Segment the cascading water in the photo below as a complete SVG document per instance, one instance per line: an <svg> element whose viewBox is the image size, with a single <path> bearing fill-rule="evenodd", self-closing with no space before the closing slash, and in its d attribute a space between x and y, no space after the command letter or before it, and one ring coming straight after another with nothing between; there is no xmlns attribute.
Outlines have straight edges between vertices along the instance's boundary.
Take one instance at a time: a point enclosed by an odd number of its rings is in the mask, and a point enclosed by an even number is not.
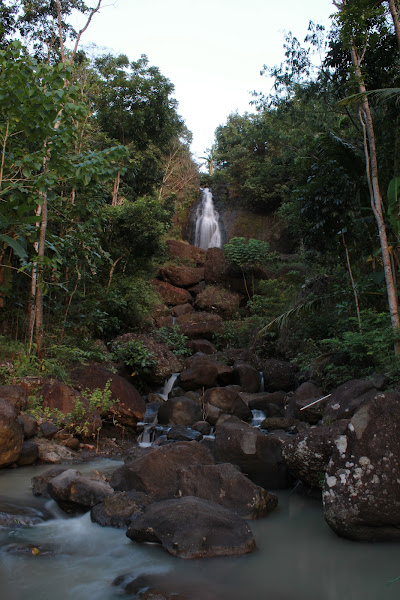
<svg viewBox="0 0 400 600"><path fill-rule="evenodd" d="M222 244L218 213L215 210L211 191L207 188L202 189L202 198L201 203L197 209L196 213L195 232L195 246L205 249L216 247L221 247Z"/></svg>

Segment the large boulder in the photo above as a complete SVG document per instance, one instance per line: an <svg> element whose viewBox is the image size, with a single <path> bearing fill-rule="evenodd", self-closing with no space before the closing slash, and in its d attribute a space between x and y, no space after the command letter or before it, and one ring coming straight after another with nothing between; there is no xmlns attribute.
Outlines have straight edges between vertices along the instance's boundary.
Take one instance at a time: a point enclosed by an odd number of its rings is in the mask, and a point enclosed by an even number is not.
<svg viewBox="0 0 400 600"><path fill-rule="evenodd" d="M178 477L177 472L179 468L189 466L193 464L214 464L215 462L210 451L198 442L176 442L158 447L140 457L128 462L116 470L112 475L110 483L116 491L128 491L133 489L150 495L158 499L172 498L176 495L178 484Z"/></svg>
<svg viewBox="0 0 400 600"><path fill-rule="evenodd" d="M236 416L244 421L249 421L252 417L252 412L237 392L230 388L217 387L205 391L203 398L204 408L206 415L210 410L210 405L219 409L221 414L224 413Z"/></svg>
<svg viewBox="0 0 400 600"><path fill-rule="evenodd" d="M214 465L196 465L179 469L178 496L194 496L214 502L232 510L238 514L249 519L256 519L264 516L273 510L277 505L278 500L277 496L254 484L233 465L228 463Z"/></svg>
<svg viewBox="0 0 400 600"><path fill-rule="evenodd" d="M15 407L17 411L21 411L25 410L28 400L28 392L23 386L19 385L0 385L0 398L7 401Z"/></svg>
<svg viewBox="0 0 400 600"><path fill-rule="evenodd" d="M187 259L196 264L196 266L204 266L206 258L206 252L205 250L195 246L193 246L185 242L172 239L167 239L166 241L167 249L170 255L174 258Z"/></svg>
<svg viewBox="0 0 400 600"><path fill-rule="evenodd" d="M32 493L36 496L41 496L47 498L51 498L49 490L49 482L54 478L64 472L68 470L68 467L59 466L49 469L40 475L33 477L31 481L32 489Z"/></svg>
<svg viewBox="0 0 400 600"><path fill-rule="evenodd" d="M311 424L315 424L320 421L323 415L323 410L327 399L311 404L324 396L321 389L311 382L303 382L295 391L292 400L290 401L291 405L288 410L290 417L298 418ZM290 409L293 409L293 413L290 415Z"/></svg>
<svg viewBox="0 0 400 600"><path fill-rule="evenodd" d="M344 434L338 437L327 469L323 492L324 515L328 524L338 535L351 539L366 541L400 541L400 394L388 392L377 394L374 399L362 405L352 418Z"/></svg>
<svg viewBox="0 0 400 600"><path fill-rule="evenodd" d="M134 541L160 543L164 549L173 555L188 559L194 559L219 556L235 556L251 552L256 548L255 542L250 529L245 520L229 510L214 503L196 497L183 497L183 498L158 502L147 507L144 514L132 520L131 524L127 531L127 536Z"/></svg>
<svg viewBox="0 0 400 600"><path fill-rule="evenodd" d="M241 387L243 392L250 393L258 393L260 390L261 380L261 376L258 370L248 363L242 362L235 363L233 368L234 378L234 382Z"/></svg>
<svg viewBox="0 0 400 600"><path fill-rule="evenodd" d="M211 284L224 284L226 281L226 263L223 249L219 248L208 248L206 256L205 270L204 275L206 283Z"/></svg>
<svg viewBox="0 0 400 600"><path fill-rule="evenodd" d="M38 446L35 442L31 441L24 441L22 447L21 452L18 458L17 462L18 466L25 466L34 464L38 460L39 456L39 451Z"/></svg>
<svg viewBox="0 0 400 600"><path fill-rule="evenodd" d="M129 525L129 521L132 516L142 514L146 506L152 502L149 496L140 492L131 491L129 492L115 492L110 495L107 495L105 499L91 508L91 520L104 527L108 527L125 528Z"/></svg>
<svg viewBox="0 0 400 600"><path fill-rule="evenodd" d="M214 386L217 384L218 374L218 369L215 363L205 360L194 364L192 367L181 372L178 381L178 385L185 390L194 390L203 388L209 388Z"/></svg>
<svg viewBox="0 0 400 600"><path fill-rule="evenodd" d="M239 313L240 295L220 286L214 285L206 285L204 289L196 296L195 307L200 310L217 312L216 313L226 320L231 319Z"/></svg>
<svg viewBox="0 0 400 600"><path fill-rule="evenodd" d="M158 293L162 300L166 304L170 306L174 306L187 303L191 301L192 297L189 291L172 285L165 281L161 281L154 278L151 282L156 292Z"/></svg>
<svg viewBox="0 0 400 600"><path fill-rule="evenodd" d="M356 379L344 383L332 392L330 397L325 404L323 418L324 422L330 422L341 419L351 418L360 406L374 398L378 391L375 387L373 382L369 380L362 380Z"/></svg>
<svg viewBox="0 0 400 600"><path fill-rule="evenodd" d="M190 339L203 339L212 340L215 333L221 333L223 328L223 322L221 317L217 314L205 312L194 312L194 313L183 315L177 318L176 322L180 329L180 331Z"/></svg>
<svg viewBox="0 0 400 600"><path fill-rule="evenodd" d="M187 342L187 346L194 354L199 352L206 355L210 355L215 354L216 350L215 346L209 341L200 339L194 339L196 340L191 340Z"/></svg>
<svg viewBox="0 0 400 600"><path fill-rule="evenodd" d="M85 512L95 505L103 501L107 496L112 494L113 490L110 485L103 480L99 479L93 479L82 475L77 471L72 469L63 472L50 480L48 484L49 495L57 502L64 511L73 514L81 512Z"/></svg>
<svg viewBox="0 0 400 600"><path fill-rule="evenodd" d="M16 462L21 452L24 438L23 430L17 419L18 413L15 407L11 403L4 399L0 398L0 468Z"/></svg>
<svg viewBox="0 0 400 600"><path fill-rule="evenodd" d="M88 365L79 367L73 371L71 375L74 382L78 389L92 392L97 389L104 389L109 381L109 388L111 392L111 398L115 403L103 413L107 416L114 417L120 424L135 427L138 421L142 421L145 413L145 402L135 387L125 379L103 367L98 365Z"/></svg>
<svg viewBox="0 0 400 600"><path fill-rule="evenodd" d="M297 368L291 363L274 359L269 359L265 361L263 370L264 384L265 391L270 392L280 391L281 390L287 392L295 389L297 385L296 376Z"/></svg>
<svg viewBox="0 0 400 600"><path fill-rule="evenodd" d="M294 478L298 479L310 487L321 488L324 482L326 469L333 451L337 437L345 433L349 420L342 420L329 425L322 425L318 427L311 428L305 432L299 433L291 437L284 445L282 450L284 459L290 472Z"/></svg>
<svg viewBox="0 0 400 600"><path fill-rule="evenodd" d="M288 487L290 482L287 467L282 456L282 442L278 437L263 432L258 429L247 424L234 417L230 417L216 427L215 454L217 461L234 463L255 483L267 489L280 489Z"/></svg>
<svg viewBox="0 0 400 600"><path fill-rule="evenodd" d="M172 423L178 425L183 425L190 426L202 419L202 410L199 404L195 400L182 396L184 397L178 397L170 398L162 404L158 412L158 422L161 424L167 424Z"/></svg>
<svg viewBox="0 0 400 600"><path fill-rule="evenodd" d="M66 415L73 413L76 409L76 403L82 403L87 411L89 410L89 404L87 399L83 397L80 392L73 388L58 381L53 380L45 382L41 389L41 394L43 398L43 408L47 408L50 412L56 409Z"/></svg>
<svg viewBox="0 0 400 600"><path fill-rule="evenodd" d="M198 267L200 268L174 265L169 265L160 268L160 275L161 279L175 286L184 288L195 285L204 279L204 268Z"/></svg>

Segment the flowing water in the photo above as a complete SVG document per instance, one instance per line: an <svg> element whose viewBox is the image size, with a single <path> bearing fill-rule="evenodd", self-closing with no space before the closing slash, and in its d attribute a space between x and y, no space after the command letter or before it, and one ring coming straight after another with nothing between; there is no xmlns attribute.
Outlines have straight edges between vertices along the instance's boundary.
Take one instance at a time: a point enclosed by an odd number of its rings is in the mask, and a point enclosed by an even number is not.
<svg viewBox="0 0 400 600"><path fill-rule="evenodd" d="M38 513L53 514L51 519L31 527L0 528L0 600L121 600L120 590L111 584L117 576L164 573L173 588L185 590L188 597L204 600L309 600L396 600L400 597L400 581L389 582L400 575L400 546L396 544L360 544L338 538L324 522L320 502L284 492L279 493L279 507L267 518L251 522L258 549L255 553L240 557L187 561L170 556L156 545L136 544L128 539L123 530L107 528L91 523L89 514L71 518L63 514L52 501L34 498L30 490L30 478L46 470L49 466L0 470L0 510L14 506L18 513L23 505ZM81 471L110 471L121 464L108 459L77 467ZM35 556L30 552L15 553L9 549L37 546L41 551Z"/></svg>
<svg viewBox="0 0 400 600"><path fill-rule="evenodd" d="M195 246L205 249L216 247L221 247L222 244L218 213L215 210L211 191L207 188L202 189L202 199L196 213L195 230Z"/></svg>

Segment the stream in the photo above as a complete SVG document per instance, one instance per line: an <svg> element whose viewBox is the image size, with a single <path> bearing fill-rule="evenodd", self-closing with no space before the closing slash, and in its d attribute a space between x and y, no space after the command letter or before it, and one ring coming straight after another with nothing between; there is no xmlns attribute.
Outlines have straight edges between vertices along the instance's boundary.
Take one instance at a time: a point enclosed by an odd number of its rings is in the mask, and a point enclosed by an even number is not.
<svg viewBox="0 0 400 600"><path fill-rule="evenodd" d="M156 545L137 544L126 538L124 530L105 528L91 522L89 513L76 517L68 517L53 501L34 497L30 488L30 478L49 469L49 465L0 470L0 511L20 513L23 507L33 518L47 515L50 519L28 527L0 528L0 576L2 600L109 600L121 598L121 589L111 584L120 575L166 574L169 581L182 588L190 599L192 593L205 600L242 600L247 597L258 600L398 600L400 593L400 580L388 583L400 576L400 548L398 544L362 544L338 538L324 522L320 502L287 492L279 492L279 508L265 519L250 522L258 547L255 553L237 558L224 558L189 561L172 557ZM99 459L94 462L73 466L85 474L95 469L109 474L122 463L108 459ZM41 550L36 556L29 552L16 553L14 548L37 547Z"/></svg>

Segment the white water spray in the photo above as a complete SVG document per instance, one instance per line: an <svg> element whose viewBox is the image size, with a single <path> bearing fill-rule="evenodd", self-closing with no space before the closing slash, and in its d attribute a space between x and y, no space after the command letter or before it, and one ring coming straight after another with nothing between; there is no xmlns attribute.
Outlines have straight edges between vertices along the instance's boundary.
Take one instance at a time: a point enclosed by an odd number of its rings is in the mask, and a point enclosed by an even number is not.
<svg viewBox="0 0 400 600"><path fill-rule="evenodd" d="M197 210L196 215L195 240L195 246L205 249L216 247L221 247L222 244L218 213L215 211L211 191L207 188L202 189L202 200Z"/></svg>

